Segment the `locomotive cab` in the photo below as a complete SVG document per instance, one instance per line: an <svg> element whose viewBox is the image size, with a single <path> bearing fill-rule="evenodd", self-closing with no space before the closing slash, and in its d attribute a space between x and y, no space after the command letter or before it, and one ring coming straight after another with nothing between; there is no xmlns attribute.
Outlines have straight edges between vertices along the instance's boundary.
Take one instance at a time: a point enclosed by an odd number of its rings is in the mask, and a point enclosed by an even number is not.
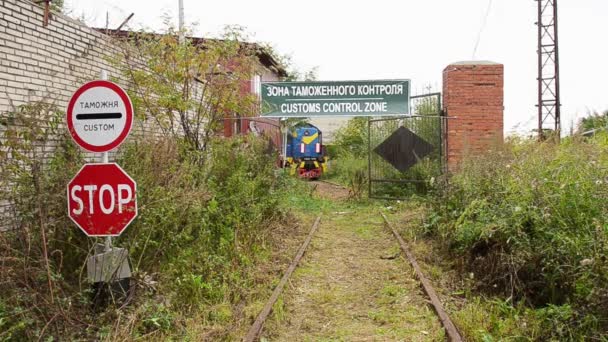
<svg viewBox="0 0 608 342"><path fill-rule="evenodd" d="M299 178L317 179L324 173L326 160L322 143L322 132L315 126L308 124L304 124L293 127L288 135L287 148L287 163L291 169L291 174L297 174Z"/></svg>

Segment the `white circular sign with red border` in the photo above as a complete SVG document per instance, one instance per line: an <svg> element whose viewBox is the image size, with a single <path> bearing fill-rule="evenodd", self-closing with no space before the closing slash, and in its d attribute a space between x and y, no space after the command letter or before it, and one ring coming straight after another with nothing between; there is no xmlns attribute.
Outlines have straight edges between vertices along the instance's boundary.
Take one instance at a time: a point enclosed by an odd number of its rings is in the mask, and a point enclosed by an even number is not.
<svg viewBox="0 0 608 342"><path fill-rule="evenodd" d="M85 84L76 91L72 97L67 108L67 123L70 134L76 143L83 148L92 152L107 152L119 146L129 134L133 123L133 106L127 93L117 84L103 80L95 80Z"/></svg>

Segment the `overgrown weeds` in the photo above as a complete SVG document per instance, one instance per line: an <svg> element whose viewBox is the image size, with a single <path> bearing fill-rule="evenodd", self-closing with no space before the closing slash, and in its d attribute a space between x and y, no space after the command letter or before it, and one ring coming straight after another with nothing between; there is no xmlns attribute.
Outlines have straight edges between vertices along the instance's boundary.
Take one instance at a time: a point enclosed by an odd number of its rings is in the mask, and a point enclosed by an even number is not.
<svg viewBox="0 0 608 342"><path fill-rule="evenodd" d="M490 294L501 296L511 303L519 303L538 309L532 314L540 322L542 334L538 338L581 339L601 338L608 329L608 224L608 180L606 172L608 165L608 143L605 135L588 140L577 137L567 139L559 145L514 139L506 143L502 148L482 157L472 158L462 164L461 168L447 183L440 187L431 202L432 211L426 225L427 232L437 236L457 259L464 274L473 274L478 289Z"/></svg>
<svg viewBox="0 0 608 342"><path fill-rule="evenodd" d="M138 182L139 216L114 243L129 250L134 273L129 306L111 305L104 310L93 310L85 263L96 241L85 236L67 217L65 187L84 162L84 156L59 129L59 125L48 125L48 120L28 121L24 119L39 116L58 118L63 115L45 104L22 106L8 117L13 123L20 120L28 123L6 125L2 141L2 199L12 205L12 230L0 234L0 340L71 339L104 339L187 335L187 320L197 316L212 326L221 320L223 329L199 327L201 336L213 331L218 338L229 334L232 306L244 300L252 283L251 273L260 255L273 246L272 233L278 222L283 222L287 211L283 204L285 178L274 171L276 156L269 152L267 139L251 136L229 139L212 138L206 151L192 150L188 144L172 138L140 141L134 140L122 147L116 161ZM219 305L227 309L216 315L209 315L209 309ZM207 161L200 166L201 157Z"/></svg>

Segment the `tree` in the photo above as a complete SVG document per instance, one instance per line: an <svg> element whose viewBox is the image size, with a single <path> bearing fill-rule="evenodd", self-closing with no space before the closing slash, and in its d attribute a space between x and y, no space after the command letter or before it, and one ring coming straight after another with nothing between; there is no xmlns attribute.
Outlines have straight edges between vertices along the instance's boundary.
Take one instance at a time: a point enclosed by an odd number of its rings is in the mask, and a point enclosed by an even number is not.
<svg viewBox="0 0 608 342"><path fill-rule="evenodd" d="M149 120L165 134L171 135L177 139L185 141L187 148L199 151L205 151L212 136L222 126L224 117L236 115L249 116L255 114L257 98L246 90L246 86L259 66L255 45L243 42L243 33L241 29L227 28L221 39L186 38L181 42L177 31L170 27L163 34L139 33L133 35L127 40L122 54L116 63L122 70L130 85L129 90L138 117L145 121Z"/></svg>
<svg viewBox="0 0 608 342"><path fill-rule="evenodd" d="M52 10L56 12L63 13L64 13L65 7L64 0L53 0L50 4L51 11Z"/></svg>
<svg viewBox="0 0 608 342"><path fill-rule="evenodd" d="M334 143L337 146L339 154L350 154L357 158L362 158L367 155L368 143L368 117L356 117L349 120L345 126L340 128L335 134Z"/></svg>
<svg viewBox="0 0 608 342"><path fill-rule="evenodd" d="M587 117L583 118L579 121L577 129L578 133L583 133L594 129L603 128L608 128L608 109L601 114L597 112L593 113Z"/></svg>

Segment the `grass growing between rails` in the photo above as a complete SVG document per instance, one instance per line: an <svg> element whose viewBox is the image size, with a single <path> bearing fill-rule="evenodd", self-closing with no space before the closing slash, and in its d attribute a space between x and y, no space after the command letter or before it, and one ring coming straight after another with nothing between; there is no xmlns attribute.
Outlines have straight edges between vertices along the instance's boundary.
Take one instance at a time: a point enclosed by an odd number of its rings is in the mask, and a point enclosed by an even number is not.
<svg viewBox="0 0 608 342"><path fill-rule="evenodd" d="M312 191L300 191L292 195L293 211L309 228L316 215L322 215L319 227L304 257L289 282L282 296L283 301L265 324L262 340L285 341L437 341L445 339L439 321L429 305L412 273L407 261L400 257L398 245L390 233L384 227L380 211L392 215L397 209L409 212L419 204L412 205L353 199L346 190L326 183L301 181Z"/></svg>
<svg viewBox="0 0 608 342"><path fill-rule="evenodd" d="M606 340L608 336L608 185L608 136L600 135L588 140L577 137L565 139L560 145L519 140L508 141L502 148L483 157L467 160L449 182L439 187L430 201L430 213L424 229L426 234L435 237L454 260L456 270L465 278L470 289L479 291L490 299L467 304L457 316L466 336L472 340L489 340L509 337L524 340Z"/></svg>
<svg viewBox="0 0 608 342"><path fill-rule="evenodd" d="M129 249L133 272L133 291L127 306L120 302L101 308L93 308L90 288L86 278L86 258L91 255L95 239L88 239L67 217L65 187L84 162L81 152L56 127L39 127L40 120L32 120L5 130L4 147L10 152L0 155L3 186L2 199L14 204L15 211L11 216L17 229L0 234L0 340L114 340L149 339L210 340L237 339L242 326L247 326L252 318L246 309L256 297L266 298L268 294L258 287L282 272L284 260L276 257L291 247L285 237L298 234L288 213L289 178L275 172L275 155L266 153L268 141L249 136L240 139L212 140L207 151L192 151L174 139L135 141L122 147L116 161L138 182L139 216L113 244ZM54 153L45 153L46 162L38 152L58 137L59 144ZM22 109L58 116L63 115L47 107ZM17 114L12 120L21 120Z"/></svg>

